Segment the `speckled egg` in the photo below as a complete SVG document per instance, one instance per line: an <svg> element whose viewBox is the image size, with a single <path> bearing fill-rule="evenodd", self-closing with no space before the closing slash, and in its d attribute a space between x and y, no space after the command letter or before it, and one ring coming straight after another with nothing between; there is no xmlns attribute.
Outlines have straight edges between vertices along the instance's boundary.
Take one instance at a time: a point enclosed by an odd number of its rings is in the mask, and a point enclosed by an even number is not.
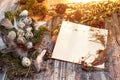
<svg viewBox="0 0 120 80"><path fill-rule="evenodd" d="M26 32L25 37L28 39L33 37L33 33L31 32Z"/></svg>
<svg viewBox="0 0 120 80"><path fill-rule="evenodd" d="M33 43L31 42L27 42L26 45L27 48L29 49L33 47Z"/></svg>
<svg viewBox="0 0 120 80"><path fill-rule="evenodd" d="M23 22L24 23L26 24L24 25L31 25L32 23L32 19L29 17L24 17L26 18L22 18L19 20Z"/></svg>
<svg viewBox="0 0 120 80"><path fill-rule="evenodd" d="M29 58L27 57L23 57L22 60L22 65L25 67L29 67L31 64L31 62Z"/></svg>
<svg viewBox="0 0 120 80"><path fill-rule="evenodd" d="M24 36L25 34L24 30L20 29L17 31L17 36Z"/></svg>
<svg viewBox="0 0 120 80"><path fill-rule="evenodd" d="M17 38L17 43L21 44L25 44L26 43L26 39L24 37L20 36Z"/></svg>
<svg viewBox="0 0 120 80"><path fill-rule="evenodd" d="M7 36L9 39L14 40L16 37L16 32L14 31L10 31Z"/></svg>
<svg viewBox="0 0 120 80"><path fill-rule="evenodd" d="M24 24L21 20L20 22L19 20L18 27L22 29L25 27L25 22Z"/></svg>
<svg viewBox="0 0 120 80"><path fill-rule="evenodd" d="M31 32L32 31L32 27L27 27L26 30L27 32Z"/></svg>
<svg viewBox="0 0 120 80"><path fill-rule="evenodd" d="M19 15L21 17L27 17L28 15L28 11L27 10L23 10Z"/></svg>

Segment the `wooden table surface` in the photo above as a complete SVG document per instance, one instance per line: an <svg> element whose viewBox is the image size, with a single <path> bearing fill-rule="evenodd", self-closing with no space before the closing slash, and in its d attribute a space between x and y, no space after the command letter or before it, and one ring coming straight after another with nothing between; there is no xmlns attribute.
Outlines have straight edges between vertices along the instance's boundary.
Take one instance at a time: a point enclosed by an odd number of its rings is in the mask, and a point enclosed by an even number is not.
<svg viewBox="0 0 120 80"><path fill-rule="evenodd" d="M109 72L101 71L89 71L87 72L81 69L81 65L65 62L57 60L51 60L53 59L44 62L47 66L48 64L49 70L45 71L43 71L39 73L34 76L34 79L23 79L26 80L120 80L120 67L119 69L120 58L118 57L120 49L120 48L116 42L115 34L114 36L113 33L110 33L113 32L114 32L112 28L108 27L108 26L112 26L110 25L111 24L107 25L107 27L110 32L109 33L108 39L107 52L108 61L107 65L108 65ZM3 17L3 12L9 10L13 10L15 9L14 2L15 4L17 0L0 0L0 18L1 20L4 16ZM16 78L15 80L17 80Z"/></svg>

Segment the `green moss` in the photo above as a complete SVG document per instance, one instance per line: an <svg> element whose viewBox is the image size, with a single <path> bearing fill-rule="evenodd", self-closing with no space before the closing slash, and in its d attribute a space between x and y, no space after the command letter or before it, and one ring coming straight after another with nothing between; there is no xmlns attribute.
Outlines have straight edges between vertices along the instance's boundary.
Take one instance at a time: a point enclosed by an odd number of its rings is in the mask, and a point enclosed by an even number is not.
<svg viewBox="0 0 120 80"><path fill-rule="evenodd" d="M21 59L13 57L12 54L13 53L5 53L7 54L3 53L5 54L1 53L0 54L0 58L6 65L8 70L7 73L8 78L11 79L15 77L15 76L20 77L25 77L26 73L28 72L28 68L23 67L21 64ZM32 68L29 72L28 76L30 76L31 77L34 73Z"/></svg>
<svg viewBox="0 0 120 80"><path fill-rule="evenodd" d="M35 2L35 0L29 0L25 3L27 4L25 5L27 10L29 10L31 7Z"/></svg>
<svg viewBox="0 0 120 80"><path fill-rule="evenodd" d="M43 37L43 35L49 33L48 29L46 27L42 26L37 30L34 30L33 32L34 36L31 40L33 43L34 44L41 41Z"/></svg>
<svg viewBox="0 0 120 80"><path fill-rule="evenodd" d="M15 20L14 19L14 12L10 11L6 11L8 12L5 12L5 18L7 18L11 21Z"/></svg>
<svg viewBox="0 0 120 80"><path fill-rule="evenodd" d="M5 14L5 18L8 18L13 24L14 22L14 16L18 21L19 15L20 14L16 11L8 11L3 14Z"/></svg>
<svg viewBox="0 0 120 80"><path fill-rule="evenodd" d="M44 18L47 14L48 13L48 9L46 5L36 3L32 6L31 7L30 11L31 15L35 16L39 16Z"/></svg>
<svg viewBox="0 0 120 80"><path fill-rule="evenodd" d="M40 12L42 16L44 16L48 13L48 9L46 5L41 5Z"/></svg>
<svg viewBox="0 0 120 80"><path fill-rule="evenodd" d="M16 29L15 28L11 29L7 30L9 29L6 29L2 26L0 26L0 32L5 35L6 35L11 31L15 31L16 33Z"/></svg>
<svg viewBox="0 0 120 80"><path fill-rule="evenodd" d="M35 60L39 54L40 54L38 50L37 50L33 52L31 56L31 58Z"/></svg>

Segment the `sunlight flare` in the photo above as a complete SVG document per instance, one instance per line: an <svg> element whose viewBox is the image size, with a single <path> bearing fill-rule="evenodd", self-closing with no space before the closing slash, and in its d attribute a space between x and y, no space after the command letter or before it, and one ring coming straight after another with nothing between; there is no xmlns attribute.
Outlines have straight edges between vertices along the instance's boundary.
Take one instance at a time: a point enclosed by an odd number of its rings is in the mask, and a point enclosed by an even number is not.
<svg viewBox="0 0 120 80"><path fill-rule="evenodd" d="M74 3L85 2L89 2L93 1L97 2L102 1L106 1L104 0L69 0L70 3L76 2Z"/></svg>

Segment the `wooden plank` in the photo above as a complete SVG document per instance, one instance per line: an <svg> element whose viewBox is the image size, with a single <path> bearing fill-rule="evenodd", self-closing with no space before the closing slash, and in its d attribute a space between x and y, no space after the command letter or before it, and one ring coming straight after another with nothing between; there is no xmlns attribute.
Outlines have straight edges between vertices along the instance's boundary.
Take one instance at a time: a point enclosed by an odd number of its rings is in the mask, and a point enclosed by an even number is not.
<svg viewBox="0 0 120 80"><path fill-rule="evenodd" d="M49 60L45 62L46 66L47 64L49 68L49 70L40 72L41 73L37 73L34 75L34 79L24 78L15 78L15 80L120 80L120 57L119 53L120 49L119 42L120 42L119 40L120 32L120 28L118 23L120 23L120 19L118 15L114 15L118 17L114 17L113 15L112 19L114 20L110 20L110 22L106 24L106 27L109 31L108 41L107 50L107 56L108 62L106 63L109 70L109 72L100 71L96 72L97 71L91 72L87 72L82 70L80 65L70 63L56 60ZM1 14L1 12L15 8L16 7L12 7L17 0L0 0L0 12ZM1 15L0 13L0 16L0 18L4 18ZM116 36L118 38L117 40L119 41L116 41ZM117 20L119 21L116 21Z"/></svg>
<svg viewBox="0 0 120 80"><path fill-rule="evenodd" d="M60 62L56 60L55 61L54 66L53 79L54 80L58 80L59 78L59 70L60 72L59 68Z"/></svg>
<svg viewBox="0 0 120 80"><path fill-rule="evenodd" d="M80 80L81 78L82 69L81 68L80 69L81 65L77 65L76 63L75 68L75 80Z"/></svg>
<svg viewBox="0 0 120 80"><path fill-rule="evenodd" d="M107 48L108 52L107 56L108 60L108 64L107 62L109 70L109 74L111 78L111 80L119 80L120 78L120 70L119 65L120 67L119 63L120 65L120 56L119 55L120 47L119 42L120 44L120 36L119 38L120 34L120 26L118 25L120 25L119 21L120 23L119 19L119 15L118 17L117 13L114 13L107 24L106 23L106 27L107 27L109 31L108 42L108 48L107 46L108 50Z"/></svg>

